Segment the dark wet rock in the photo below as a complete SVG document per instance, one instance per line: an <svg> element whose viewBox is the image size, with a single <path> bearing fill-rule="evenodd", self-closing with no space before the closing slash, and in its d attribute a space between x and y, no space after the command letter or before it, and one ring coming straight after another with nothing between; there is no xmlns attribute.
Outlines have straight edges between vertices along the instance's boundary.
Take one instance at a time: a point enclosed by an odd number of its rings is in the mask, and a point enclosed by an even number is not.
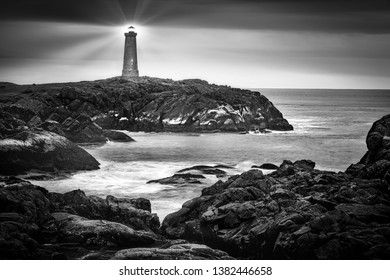
<svg viewBox="0 0 390 280"><path fill-rule="evenodd" d="M386 115L374 123L369 132L366 139L366 142L368 150L358 164L352 165L348 168L346 172L360 178L383 179L390 187L390 115Z"/></svg>
<svg viewBox="0 0 390 280"><path fill-rule="evenodd" d="M354 177L359 178L365 178L367 177L367 173L366 166L365 164L351 164L347 169L345 172L345 173L349 174Z"/></svg>
<svg viewBox="0 0 390 280"><path fill-rule="evenodd" d="M252 168L266 169L273 170L279 169L278 168L278 166L274 164L270 163L266 163L262 164L260 166L256 165L252 166Z"/></svg>
<svg viewBox="0 0 390 280"><path fill-rule="evenodd" d="M33 116L27 123L27 126L32 128L39 127L42 123L42 119L38 116L37 115Z"/></svg>
<svg viewBox="0 0 390 280"><path fill-rule="evenodd" d="M23 107L16 105L13 105L9 106L5 106L1 109L5 112L8 113L17 119L18 119L26 123L30 121L35 115L35 114L31 109Z"/></svg>
<svg viewBox="0 0 390 280"><path fill-rule="evenodd" d="M160 224L156 215L150 213L150 201L142 198L135 199L108 197L104 199L92 196L86 196L82 191L76 190L64 194L50 193L46 189L33 185L27 181L14 177L0 178L0 259L73 259L88 255L92 256L94 250L103 250L100 256L106 259L111 258L118 249L149 246L164 240L158 233ZM108 254L106 250L113 250ZM62 210L66 212L57 212Z"/></svg>
<svg viewBox="0 0 390 280"><path fill-rule="evenodd" d="M189 243L183 240L176 240L168 243L161 248L141 248L127 249L118 251L112 259L121 260L230 260L234 259L224 252L220 250L213 249L205 245Z"/></svg>
<svg viewBox="0 0 390 280"><path fill-rule="evenodd" d="M282 118L274 118L276 119L271 119L269 122L269 127L267 128L274 130L286 131L293 130L293 126L290 124L289 124L287 120Z"/></svg>
<svg viewBox="0 0 390 280"><path fill-rule="evenodd" d="M26 129L26 122L19 119L15 117L10 113L3 111L3 107L0 107L0 139L3 138L7 138L9 134L10 135L20 132Z"/></svg>
<svg viewBox="0 0 390 280"><path fill-rule="evenodd" d="M55 133L61 136L67 137L66 136L66 135L62 128L61 124L58 122L54 120L47 120L41 124L40 127L47 131Z"/></svg>
<svg viewBox="0 0 390 280"><path fill-rule="evenodd" d="M131 137L124 133L120 131L108 130L104 130L104 136L108 138L108 139L112 141L123 142L131 142L135 140L131 138Z"/></svg>
<svg viewBox="0 0 390 280"><path fill-rule="evenodd" d="M367 165L372 164L381 159L386 159L387 153L390 147L390 115L386 115L380 119L375 122L369 131L366 140L368 151L364 157L363 157L359 163L365 164Z"/></svg>
<svg viewBox="0 0 390 280"><path fill-rule="evenodd" d="M148 230L158 233L160 225L159 219L156 215L151 213L151 206L149 200L142 198L135 199L123 198L117 198L113 196L108 196L104 199L96 196L86 196L84 192L80 190L75 190L63 194L53 193L49 193L48 196L53 204L53 211L60 212L65 212L81 216L90 219L102 219L110 221L117 222L130 226L134 229L139 230Z"/></svg>
<svg viewBox="0 0 390 280"><path fill-rule="evenodd" d="M206 178L204 176L199 174L184 173L182 174L174 174L173 176L161 179L155 180L151 180L146 183L150 184L149 183L170 184L180 185L183 184L200 184L203 182L199 181Z"/></svg>
<svg viewBox="0 0 390 280"><path fill-rule="evenodd" d="M81 114L75 119L69 117L62 123L62 127L65 133L67 138L72 141L78 143L106 143L107 139L102 128L92 121L90 117L85 114Z"/></svg>
<svg viewBox="0 0 390 280"><path fill-rule="evenodd" d="M374 258L372 246L381 245L379 256L385 256L389 244L388 233L382 230L390 225L390 194L385 183L378 179L362 179L354 178L347 174L316 170L314 161L302 160L296 162L286 161L274 172L264 176L259 169L252 169L240 175L231 176L226 182L220 181L213 185L202 190L202 195L185 203L180 210L167 216L162 223L162 231L167 237L185 239L191 242L200 242L213 248L224 250L233 256L242 258L289 259L364 259L368 257ZM367 228L372 229L367 233Z"/></svg>
<svg viewBox="0 0 390 280"><path fill-rule="evenodd" d="M368 167L366 169L367 177L370 178L383 178L387 172L390 168L390 161L382 159L377 161Z"/></svg>
<svg viewBox="0 0 390 280"><path fill-rule="evenodd" d="M51 132L36 130L27 130L0 140L0 174L19 174L32 169L47 171L64 171L91 170L99 168L99 163L90 155L84 150L60 135Z"/></svg>
<svg viewBox="0 0 390 280"><path fill-rule="evenodd" d="M0 259L31 259L40 258L44 253L40 250L40 246L38 241L40 236L39 231L39 226L51 219L50 211L51 203L46 197L47 190L30 184L29 182L12 178L7 178L1 182L5 187L0 188Z"/></svg>
<svg viewBox="0 0 390 280"><path fill-rule="evenodd" d="M64 106L58 106L53 109L53 111L47 119L48 120L57 121L55 122L61 123L66 119L71 116L71 112Z"/></svg>
<svg viewBox="0 0 390 280"><path fill-rule="evenodd" d="M178 171L178 173L181 173L191 171L198 171L204 174L213 175L222 175L226 174L226 172L216 167L204 165L199 165L183 169ZM221 166L220 168L225 168Z"/></svg>
<svg viewBox="0 0 390 280"><path fill-rule="evenodd" d="M7 188L0 188L0 213L6 213L12 216L10 213L16 213L22 215L22 222L26 222L38 224L44 222L50 218L50 211L49 211L51 204L50 200L46 196L47 190L37 186L31 185L28 181L7 181Z"/></svg>

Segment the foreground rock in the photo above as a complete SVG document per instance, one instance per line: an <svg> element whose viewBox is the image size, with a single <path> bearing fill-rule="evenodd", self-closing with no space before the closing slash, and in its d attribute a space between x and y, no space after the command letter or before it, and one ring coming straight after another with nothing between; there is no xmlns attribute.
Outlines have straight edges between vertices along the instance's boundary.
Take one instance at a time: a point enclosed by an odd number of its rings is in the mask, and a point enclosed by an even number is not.
<svg viewBox="0 0 390 280"><path fill-rule="evenodd" d="M63 194L51 193L42 188L17 178L2 178L0 185L0 259L48 259L81 258L97 250L103 251L112 250L111 256L117 251L121 249L152 245L164 239L159 233L159 222L158 217L150 212L150 202L145 199L121 199L110 196L105 199L86 195L80 191L74 191Z"/></svg>
<svg viewBox="0 0 390 280"><path fill-rule="evenodd" d="M159 233L160 222L156 214L151 214L151 205L149 200L142 198L135 199L123 198L117 198L113 196L108 196L104 199L96 196L86 196L84 192L80 190L75 190L63 194L55 193L48 193L47 196L52 203L52 208L54 212L66 212L70 214L77 215L90 219L97 220L103 219L127 225L136 230L153 231L151 232Z"/></svg>
<svg viewBox="0 0 390 280"><path fill-rule="evenodd" d="M9 135L6 139L0 139L0 174L19 174L32 169L52 172L57 171L66 171L91 170L99 168L99 163L90 155L84 150L71 142L64 137L51 132L39 130L25 130L13 135Z"/></svg>
<svg viewBox="0 0 390 280"><path fill-rule="evenodd" d="M25 86L12 85L0 88L0 106L3 113L0 117L0 136L16 129L39 127L66 137L74 142L81 143L105 142L108 138L128 141L124 135L117 136L122 132L106 132L113 129L137 131L167 131L184 132L247 131L254 128L259 129L290 130L294 129L283 117L282 113L264 96L256 92L211 84L201 80L187 80L177 81L146 77L141 77L135 80L128 80L117 78L87 82ZM2 120L6 118L13 118L12 122Z"/></svg>
<svg viewBox="0 0 390 280"><path fill-rule="evenodd" d="M253 169L238 176L233 176L225 183L220 181L208 188L203 189L202 196L186 202L180 210L167 216L163 221L162 230L168 237L185 239L190 241L201 242L214 248L223 249L233 256L242 258L271 259L351 259L390 258L390 195L388 185L382 180L356 179L344 173L337 173L315 170L313 162L304 160L293 163L286 160L275 172L264 176L260 170Z"/></svg>

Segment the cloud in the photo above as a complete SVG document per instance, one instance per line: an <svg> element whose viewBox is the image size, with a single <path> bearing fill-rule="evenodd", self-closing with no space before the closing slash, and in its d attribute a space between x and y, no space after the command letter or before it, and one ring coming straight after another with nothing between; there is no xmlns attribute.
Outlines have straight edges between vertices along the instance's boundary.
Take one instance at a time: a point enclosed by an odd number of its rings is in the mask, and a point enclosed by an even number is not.
<svg viewBox="0 0 390 280"><path fill-rule="evenodd" d="M113 25L123 24L127 22L139 22L144 25L157 26L176 26L214 28L257 29L281 30L288 31L294 30L302 31L341 32L382 33L390 32L390 18L388 14L390 10L390 1L386 0L357 1L345 0L318 1L300 0L291 1L281 0L215 0L211 1L197 0L82 0L53 1L49 0L3 0L0 16L3 20L15 20L58 21Z"/></svg>

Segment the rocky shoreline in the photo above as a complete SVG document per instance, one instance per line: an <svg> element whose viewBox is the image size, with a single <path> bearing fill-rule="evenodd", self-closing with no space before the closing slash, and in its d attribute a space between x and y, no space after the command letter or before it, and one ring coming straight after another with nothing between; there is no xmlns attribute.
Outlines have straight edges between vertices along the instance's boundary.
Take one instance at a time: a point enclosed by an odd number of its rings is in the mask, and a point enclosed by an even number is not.
<svg viewBox="0 0 390 280"><path fill-rule="evenodd" d="M22 86L6 83L0 83L0 223L0 259L270 259L390 259L390 114L373 123L366 140L368 151L357 164L353 164L344 172L333 172L317 170L314 162L307 160L293 162L286 160L279 166L265 163L239 175L227 176L228 166L195 166L179 170L173 176L150 182L163 184L198 185L208 174L223 179L211 186L203 189L201 195L184 203L180 210L167 216L161 224L156 214L151 213L150 201L142 198L134 199L127 198L87 196L79 189L62 194L50 192L16 176L32 171L52 173L99 169L99 163L76 143L104 143L108 141L134 141L118 128L133 131L212 132L243 132L253 129L257 131L270 129L291 130L291 126L267 98L256 92L209 84L200 80L177 81L143 77L134 81L115 78L91 82ZM259 169L275 170L266 175Z"/></svg>
<svg viewBox="0 0 390 280"><path fill-rule="evenodd" d="M259 169L255 167L248 171L228 178L202 190L202 195L184 203L180 210L167 216L161 224L156 214L152 214L150 202L145 199L128 199L109 196L105 198L87 196L79 189L62 194L53 193L16 177L2 177L0 185L0 258L5 259L234 259L390 259L390 114L374 123L367 137L368 151L359 163L353 164L344 172L335 172L316 170L314 161L306 160L291 162L286 160L273 172L266 175ZM220 169L228 166L195 166L177 172L182 175L196 173L223 175ZM175 177L180 180L198 178L190 176Z"/></svg>

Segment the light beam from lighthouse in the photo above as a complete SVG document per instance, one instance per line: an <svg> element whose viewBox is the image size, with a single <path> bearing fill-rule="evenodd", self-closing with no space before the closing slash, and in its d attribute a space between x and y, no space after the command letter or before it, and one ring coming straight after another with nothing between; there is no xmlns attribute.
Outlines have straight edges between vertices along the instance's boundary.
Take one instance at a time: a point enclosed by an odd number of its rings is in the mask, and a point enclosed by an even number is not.
<svg viewBox="0 0 390 280"><path fill-rule="evenodd" d="M125 36L124 62L123 65L122 77L126 78L139 77L138 65L137 56L137 51L136 38L137 34L134 30L134 26L130 26L129 28L129 32L124 34Z"/></svg>

